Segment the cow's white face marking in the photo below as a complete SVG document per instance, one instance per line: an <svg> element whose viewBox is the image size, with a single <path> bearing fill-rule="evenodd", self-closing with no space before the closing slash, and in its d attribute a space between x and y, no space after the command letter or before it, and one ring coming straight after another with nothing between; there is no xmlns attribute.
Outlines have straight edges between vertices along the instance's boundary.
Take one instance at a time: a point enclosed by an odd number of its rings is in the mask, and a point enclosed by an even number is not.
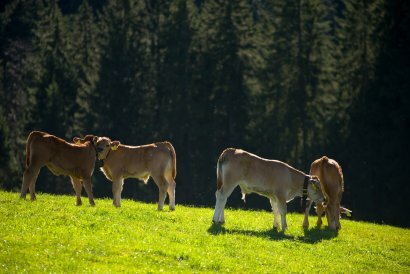
<svg viewBox="0 0 410 274"><path fill-rule="evenodd" d="M105 137L99 137L96 142L95 145L97 151L98 159L101 160L105 159L110 149L110 145L111 141L109 138Z"/></svg>
<svg viewBox="0 0 410 274"><path fill-rule="evenodd" d="M320 203L324 201L324 197L323 193L321 189L321 185L319 179L316 177L311 177L309 180L308 188L308 192L309 196L314 202L318 202Z"/></svg>

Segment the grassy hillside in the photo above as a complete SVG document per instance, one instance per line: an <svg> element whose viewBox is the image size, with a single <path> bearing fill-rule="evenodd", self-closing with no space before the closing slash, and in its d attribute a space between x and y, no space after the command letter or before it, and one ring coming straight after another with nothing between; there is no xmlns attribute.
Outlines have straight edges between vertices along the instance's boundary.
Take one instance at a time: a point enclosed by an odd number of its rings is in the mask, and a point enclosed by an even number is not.
<svg viewBox="0 0 410 274"><path fill-rule="evenodd" d="M288 214L288 222L289 230L284 234L271 230L273 219L272 213L261 211L226 210L226 223L223 227L211 226L212 209L178 206L174 212L156 212L156 205L124 200L121 208L114 208L110 199L96 199L96 208L84 205L79 207L74 206L75 200L74 196L56 196L40 194L35 202L25 201L18 198L18 193L0 192L0 272L6 273L21 272L99 272L103 273L118 272L236 272L247 273L306 272L389 272L410 273L410 230L383 225L342 220L342 229L338 235L329 230L312 228L306 231L301 228L302 214ZM311 225L315 220L313 216L310 219Z"/></svg>

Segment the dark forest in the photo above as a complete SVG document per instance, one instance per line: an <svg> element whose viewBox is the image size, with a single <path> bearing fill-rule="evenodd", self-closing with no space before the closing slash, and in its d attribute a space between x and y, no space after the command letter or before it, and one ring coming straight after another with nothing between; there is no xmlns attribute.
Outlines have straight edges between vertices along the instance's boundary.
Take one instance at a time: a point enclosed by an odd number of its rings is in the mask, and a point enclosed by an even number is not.
<svg viewBox="0 0 410 274"><path fill-rule="evenodd" d="M307 173L313 161L325 155L339 162L344 172L345 188L342 204L353 211L353 219L410 227L408 199L410 192L409 165L410 115L410 2L403 0L392 1L380 0L293 1L241 0L212 1L198 0L149 1L145 0L77 1L14 0L1 2L0 11L0 188L19 191L25 164L25 144L28 134L34 130L46 131L69 141L75 136L90 134L105 136L129 145L139 145L168 140L175 146L177 158L176 203L200 206L213 206L215 201L216 177L216 162L221 152L228 147L241 148L265 158L281 160ZM74 193L68 177L56 177L43 167L36 185L38 191L59 194ZM122 197L156 203L158 193L151 179L147 185L135 179L126 179ZM237 188L228 201L230 207L270 209L269 200L251 194L244 205ZM111 184L98 169L98 162L92 179L95 197L112 197ZM299 211L299 204L294 201L289 204L290 210Z"/></svg>

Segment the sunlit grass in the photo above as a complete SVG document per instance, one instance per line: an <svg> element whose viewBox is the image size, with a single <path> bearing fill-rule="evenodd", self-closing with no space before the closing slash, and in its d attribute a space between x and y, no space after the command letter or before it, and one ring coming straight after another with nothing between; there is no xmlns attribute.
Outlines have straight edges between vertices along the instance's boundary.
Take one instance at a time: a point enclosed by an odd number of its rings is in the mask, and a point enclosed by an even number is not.
<svg viewBox="0 0 410 274"><path fill-rule="evenodd" d="M167 210L158 213L155 204L146 204L124 199L121 208L114 208L110 199L96 199L96 207L84 206L76 207L74 196L54 196L40 193L35 202L18 199L18 193L0 192L0 272L6 273L21 272L97 272L101 273L122 272L227 272L244 273L309 272L361 272L389 272L410 273L410 230L382 225L342 220L343 229L338 233L325 229L312 228L305 231L301 228L302 216L298 214L288 214L288 230L285 234L271 230L273 218L271 213L263 211L226 210L226 223L223 227L211 225L213 210L209 208L198 208L178 205L174 213ZM312 216L309 223L314 224L316 219Z"/></svg>

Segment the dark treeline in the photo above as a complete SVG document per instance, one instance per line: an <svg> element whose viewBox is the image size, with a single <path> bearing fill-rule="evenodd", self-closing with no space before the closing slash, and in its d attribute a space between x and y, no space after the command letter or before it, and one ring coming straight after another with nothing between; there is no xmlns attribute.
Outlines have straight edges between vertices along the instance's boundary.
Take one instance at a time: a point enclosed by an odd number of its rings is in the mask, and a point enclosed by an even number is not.
<svg viewBox="0 0 410 274"><path fill-rule="evenodd" d="M343 168L346 187L343 204L353 210L354 218L406 226L410 225L406 212L410 210L407 196L410 192L408 175L410 91L410 2L403 0L342 0L332 1L314 0L276 1L256 0L196 1L192 0L154 1L142 0L78 1L14 0L0 5L0 187L19 190L24 169L25 141L31 130L42 130L66 139L91 134L106 136L132 146L166 140L172 141L177 153L177 203L213 206L216 183L216 160L225 147L239 147L267 158L282 160L307 173L312 161L324 155L336 159ZM44 168L37 183L38 191L57 193L73 193L68 178L53 176ZM158 198L152 181L146 186L136 180L128 179L122 196L153 202ZM268 200L253 195L243 204L236 189L227 206L269 209ZM94 192L97 197L111 197L111 184L96 169L94 179ZM290 203L291 210L298 209L298 203Z"/></svg>

